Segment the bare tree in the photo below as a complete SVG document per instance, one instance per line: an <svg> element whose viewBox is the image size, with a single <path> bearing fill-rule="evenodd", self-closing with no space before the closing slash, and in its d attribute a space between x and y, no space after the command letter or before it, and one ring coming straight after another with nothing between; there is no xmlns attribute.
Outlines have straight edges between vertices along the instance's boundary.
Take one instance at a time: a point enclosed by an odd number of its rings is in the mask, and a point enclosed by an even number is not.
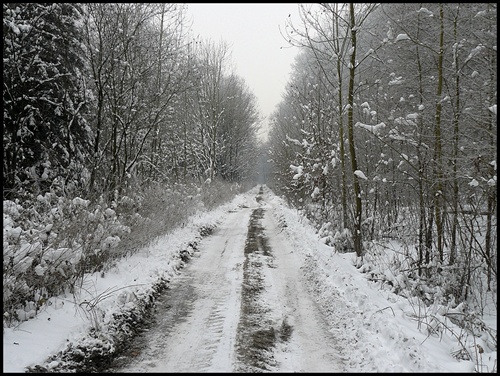
<svg viewBox="0 0 500 376"><path fill-rule="evenodd" d="M182 56L182 8L178 8L174 5L160 6L153 4L87 4L86 43L89 54L89 67L92 74L91 86L96 94L96 116L93 122L95 131L94 150L94 164L90 186L91 190L98 176L104 176L104 188L111 190L120 186L136 167L138 163L148 162L149 174L154 174L160 150L160 128L166 125L172 102L178 93L184 89L182 82L186 74L179 63ZM155 23L158 15L161 20L159 30Z"/></svg>
<svg viewBox="0 0 500 376"><path fill-rule="evenodd" d="M358 37L358 32L372 11L376 8L376 4L354 6L354 4L341 6L330 4L320 4L318 8L301 6L300 11L303 27L302 29L289 23L285 31L285 38L294 45L312 50L317 62L331 86L338 94L338 116L340 155L343 181L342 188L343 195L342 204L344 211L344 224L345 220L347 187L345 156L344 133L344 119L346 115L347 136L353 191L354 210L353 215L353 232L354 248L357 255L362 257L362 202L354 134L354 113L357 72L362 61L367 55L361 60L357 61ZM333 59L336 63L336 74L332 75L331 64ZM342 84L345 79L348 83L347 92L344 92ZM343 99L347 97L345 105Z"/></svg>

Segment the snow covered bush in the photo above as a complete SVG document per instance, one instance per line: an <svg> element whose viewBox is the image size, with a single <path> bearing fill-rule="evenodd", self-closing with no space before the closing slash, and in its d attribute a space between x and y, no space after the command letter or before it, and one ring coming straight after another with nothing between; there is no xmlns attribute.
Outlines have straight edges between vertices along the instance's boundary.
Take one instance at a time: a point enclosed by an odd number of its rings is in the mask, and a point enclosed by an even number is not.
<svg viewBox="0 0 500 376"><path fill-rule="evenodd" d="M200 211L209 210L226 202L242 191L240 185L216 180L209 183L199 185L193 182L162 183L152 184L139 194L130 194L121 199L117 211L119 218L127 218L125 222L132 230L121 237L121 242L112 252L114 256L120 257L144 246L158 237L185 223L188 218Z"/></svg>
<svg viewBox="0 0 500 376"><path fill-rule="evenodd" d="M78 197L68 198L52 192L48 192L43 195L24 199L21 205L20 200L13 201L5 200L3 204L4 210L3 235L4 257L3 290L4 324L33 317L41 306L52 296L63 293L71 293L74 285L80 281L84 273L98 270L109 256L110 250L116 247L120 241L120 237L130 232L130 228L119 222L114 210Z"/></svg>
<svg viewBox="0 0 500 376"><path fill-rule="evenodd" d="M473 286L472 281L485 281L483 271L478 268L475 277L471 276L466 267L462 266L467 260L458 260L454 265L450 266L435 260L420 266L420 270L415 267L418 251L412 242L405 242L400 239L381 242L368 242L362 264L359 268L360 272L365 273L368 279L378 285L380 289L384 289L407 298L413 306L415 319L430 335L439 337L443 331L452 331L454 336L461 339L463 343L468 343L467 338L471 337L475 341L481 340L481 346L496 348L496 331L479 320L477 316L496 305L496 290L492 289L489 293L479 293L486 290L483 286ZM456 356L462 359L476 359L479 355L476 351L464 347L457 352ZM459 327L458 332L455 324Z"/></svg>
<svg viewBox="0 0 500 376"><path fill-rule="evenodd" d="M218 179L217 180L211 181L210 184L204 185L197 190L201 196L201 200L205 208L210 210L232 199L236 194L240 193L244 190L241 184L228 182Z"/></svg>
<svg viewBox="0 0 500 376"><path fill-rule="evenodd" d="M332 244L337 252L352 252L354 248L353 247L353 243L351 231L348 229L344 229L341 231L336 231L335 235L334 235L332 240Z"/></svg>

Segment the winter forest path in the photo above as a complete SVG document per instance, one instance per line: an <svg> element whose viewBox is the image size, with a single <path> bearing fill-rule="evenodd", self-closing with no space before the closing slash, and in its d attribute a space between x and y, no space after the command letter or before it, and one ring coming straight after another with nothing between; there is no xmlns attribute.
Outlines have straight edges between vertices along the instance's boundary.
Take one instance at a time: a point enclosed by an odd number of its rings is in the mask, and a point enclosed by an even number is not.
<svg viewBox="0 0 500 376"><path fill-rule="evenodd" d="M271 213L272 205L266 202L266 192L262 187L258 195L246 204L229 213L211 236L203 239L193 257L182 271L171 282L170 287L158 302L155 322L132 342L123 355L117 358L108 372L342 372L343 368L338 352L334 347L335 341L307 289L300 268L303 261L293 252L288 240L280 231L280 225Z"/></svg>

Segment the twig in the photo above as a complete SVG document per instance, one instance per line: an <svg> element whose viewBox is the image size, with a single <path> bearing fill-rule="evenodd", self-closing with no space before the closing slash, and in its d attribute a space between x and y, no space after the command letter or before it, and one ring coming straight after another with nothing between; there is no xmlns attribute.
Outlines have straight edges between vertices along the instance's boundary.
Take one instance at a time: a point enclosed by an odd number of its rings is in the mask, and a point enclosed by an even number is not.
<svg viewBox="0 0 500 376"><path fill-rule="evenodd" d="M374 314L382 311L389 308L389 310L390 308L392 312L394 317L395 317L395 314L393 308L391 306L387 306L387 307L381 309L374 312Z"/></svg>

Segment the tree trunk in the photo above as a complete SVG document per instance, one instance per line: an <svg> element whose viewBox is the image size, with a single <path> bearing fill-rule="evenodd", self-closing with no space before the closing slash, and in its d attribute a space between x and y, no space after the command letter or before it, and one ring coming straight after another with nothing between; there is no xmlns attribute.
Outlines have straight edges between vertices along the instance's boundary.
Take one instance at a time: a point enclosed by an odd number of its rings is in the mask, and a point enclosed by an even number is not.
<svg viewBox="0 0 500 376"><path fill-rule="evenodd" d="M442 149L441 122L442 101L443 77L444 32L443 7L441 3L440 8L440 33L439 44L438 67L438 83L436 97L437 101L436 108L434 134L435 139L434 160L434 175L435 179L434 200L435 217L437 236L437 249L440 261L442 262L444 258L443 249L443 240L444 236L443 225L443 205L444 201L443 182Z"/></svg>
<svg viewBox="0 0 500 376"><path fill-rule="evenodd" d="M348 103L348 137L354 186L355 204L354 233L353 235L354 247L357 257L362 257L362 240L361 227L362 203L361 199L359 179L354 171L358 170L357 165L356 153L354 141L354 124L353 119L354 97L354 87L356 64L356 35L354 7L353 3L350 3L350 19L351 41L352 51L350 59L349 74Z"/></svg>

